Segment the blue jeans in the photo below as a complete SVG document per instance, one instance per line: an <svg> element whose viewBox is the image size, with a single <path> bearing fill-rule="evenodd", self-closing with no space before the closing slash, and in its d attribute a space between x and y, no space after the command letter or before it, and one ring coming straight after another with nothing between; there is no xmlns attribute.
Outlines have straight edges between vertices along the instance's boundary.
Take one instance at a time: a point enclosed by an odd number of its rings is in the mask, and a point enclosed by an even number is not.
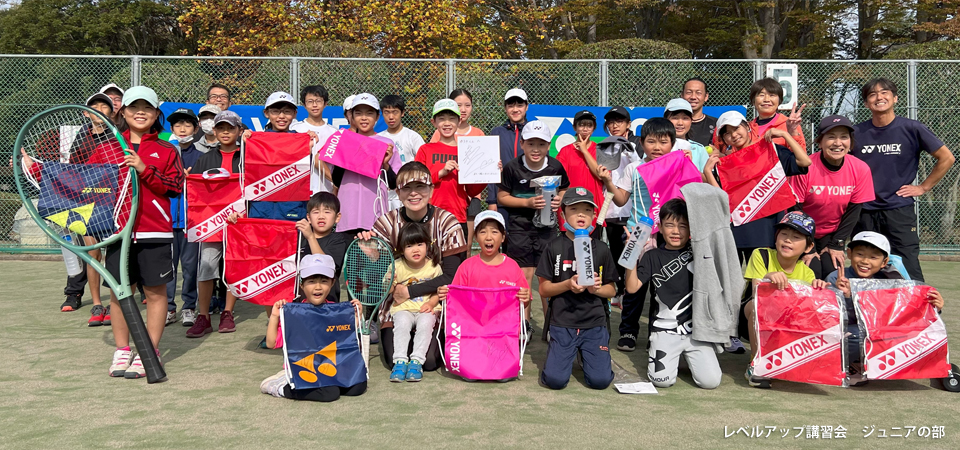
<svg viewBox="0 0 960 450"><path fill-rule="evenodd" d="M183 304L181 309L196 309L197 295L197 282L199 243L188 242L183 229L173 229L173 280L167 283L168 312L177 310L174 298L176 294L178 265L180 266L182 277L181 299Z"/></svg>
<svg viewBox="0 0 960 450"><path fill-rule="evenodd" d="M581 353L585 381L587 386L593 389L606 389L613 380L614 376L608 347L610 338L609 330L604 326L582 329L565 328L551 325L549 329L550 339L546 360L541 373L541 383L552 389L562 389L568 384L577 352Z"/></svg>

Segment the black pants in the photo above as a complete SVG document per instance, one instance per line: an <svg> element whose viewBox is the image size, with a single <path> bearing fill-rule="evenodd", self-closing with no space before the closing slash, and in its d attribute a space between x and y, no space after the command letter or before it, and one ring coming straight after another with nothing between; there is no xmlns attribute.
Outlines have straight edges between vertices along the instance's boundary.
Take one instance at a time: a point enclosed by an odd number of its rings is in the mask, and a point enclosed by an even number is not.
<svg viewBox="0 0 960 450"><path fill-rule="evenodd" d="M73 296L82 297L87 283L87 265L83 260L78 258L81 264L81 270L78 275L70 277L68 276L64 292L64 296Z"/></svg>
<svg viewBox="0 0 960 450"><path fill-rule="evenodd" d="M631 334L635 336L639 336L640 320L648 290L648 285L644 284L635 294L625 294L622 299L621 322L619 326L619 331L620 335ZM649 335L649 326L647 335Z"/></svg>
<svg viewBox="0 0 960 450"><path fill-rule="evenodd" d="M827 248L827 238L830 236L826 236L815 241L814 248L815 256L810 262L809 266L814 273L816 279L823 280L837 269L829 252L822 254L820 252Z"/></svg>
<svg viewBox="0 0 960 450"><path fill-rule="evenodd" d="M618 260L624 249L626 233L623 231L626 224L626 219L610 219L606 221L606 227L605 227L611 253L615 260ZM617 283L617 295L624 295L625 275L626 269L618 264L616 266L619 275L619 279Z"/></svg>
<svg viewBox="0 0 960 450"><path fill-rule="evenodd" d="M365 381L348 388L333 386L311 389L303 389L297 390L291 389L289 385L284 386L284 398L299 400L323 402L330 402L338 400L341 395L346 396L358 396L366 392L367 386L367 382Z"/></svg>
<svg viewBox="0 0 960 450"><path fill-rule="evenodd" d="M901 256L903 264L912 279L919 281L924 280L919 260L920 247L919 236L917 231L918 223L915 207L913 205L889 210L862 211L859 222L855 228L855 232L866 231L872 231L882 234L887 237L890 243L892 253Z"/></svg>

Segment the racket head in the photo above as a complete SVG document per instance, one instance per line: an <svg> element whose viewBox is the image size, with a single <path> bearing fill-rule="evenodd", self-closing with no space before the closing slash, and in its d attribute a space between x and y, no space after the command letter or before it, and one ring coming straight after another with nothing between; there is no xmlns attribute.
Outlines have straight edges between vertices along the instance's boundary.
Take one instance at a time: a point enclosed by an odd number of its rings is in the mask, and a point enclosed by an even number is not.
<svg viewBox="0 0 960 450"><path fill-rule="evenodd" d="M393 284L394 274L394 258L393 247L386 241L376 236L368 240L354 240L346 249L342 274L345 281L349 295L365 306L377 306L387 297Z"/></svg>
<svg viewBox="0 0 960 450"><path fill-rule="evenodd" d="M121 167L124 155L130 153L128 144L112 121L98 111L83 105L64 105L48 109L32 117L21 127L14 145L13 158L14 180L24 209L50 238L87 261L84 257L88 251L105 247L132 235L140 192L134 168ZM79 236L68 241L63 238L65 234L96 236L98 242L87 246ZM58 194L43 196L43 205L38 204L43 190ZM88 229L94 223L96 229Z"/></svg>

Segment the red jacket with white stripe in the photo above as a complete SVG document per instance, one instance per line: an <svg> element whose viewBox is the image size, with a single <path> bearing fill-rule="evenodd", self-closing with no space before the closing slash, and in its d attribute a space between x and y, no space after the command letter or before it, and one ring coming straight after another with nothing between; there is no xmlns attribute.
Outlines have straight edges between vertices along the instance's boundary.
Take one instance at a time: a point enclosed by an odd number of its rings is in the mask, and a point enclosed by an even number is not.
<svg viewBox="0 0 960 450"><path fill-rule="evenodd" d="M182 193L185 179L185 174L179 154L171 143L159 139L157 134L149 133L142 136L137 153L147 168L138 175L140 196L137 216L133 236L135 240L172 240L173 236L170 212L170 199ZM102 145L91 157L88 163L116 163L118 157L122 161L122 151L114 144L109 149ZM130 130L122 132L132 151L133 146L130 142ZM126 221L123 214L119 219L121 226ZM126 170L121 170L121 181L126 174ZM129 203L128 197L124 200ZM130 211L127 205L125 210Z"/></svg>

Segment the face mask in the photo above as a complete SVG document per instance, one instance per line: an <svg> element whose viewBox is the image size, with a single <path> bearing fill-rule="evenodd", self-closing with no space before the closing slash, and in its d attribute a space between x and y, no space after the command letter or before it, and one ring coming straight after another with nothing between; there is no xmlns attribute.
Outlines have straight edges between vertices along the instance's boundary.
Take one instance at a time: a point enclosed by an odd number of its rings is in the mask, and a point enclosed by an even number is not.
<svg viewBox="0 0 960 450"><path fill-rule="evenodd" d="M178 137L178 142L183 145L185 145L189 144L194 141L194 136L192 135L187 135L189 136Z"/></svg>
<svg viewBox="0 0 960 450"><path fill-rule="evenodd" d="M213 133L214 125L214 120L212 119L205 119L200 121L200 125L203 132L208 135Z"/></svg>

